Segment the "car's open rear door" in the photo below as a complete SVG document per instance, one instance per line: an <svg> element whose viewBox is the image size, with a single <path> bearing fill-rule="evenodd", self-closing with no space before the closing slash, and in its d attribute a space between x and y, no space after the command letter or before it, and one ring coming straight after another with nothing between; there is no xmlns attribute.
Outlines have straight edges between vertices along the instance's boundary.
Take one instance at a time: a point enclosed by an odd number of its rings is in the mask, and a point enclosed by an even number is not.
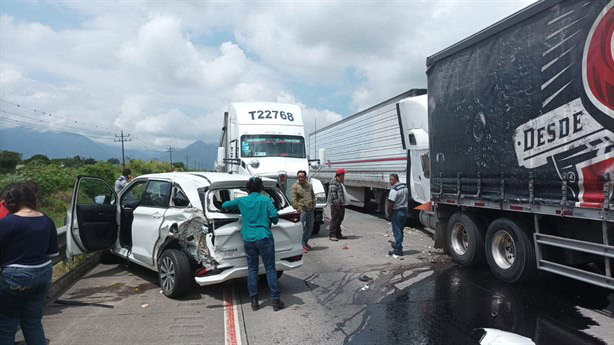
<svg viewBox="0 0 614 345"><path fill-rule="evenodd" d="M77 255L110 249L116 240L118 231L117 196L111 187L101 178L86 176L78 176L73 192L71 207L68 213L67 222L67 258Z"/></svg>

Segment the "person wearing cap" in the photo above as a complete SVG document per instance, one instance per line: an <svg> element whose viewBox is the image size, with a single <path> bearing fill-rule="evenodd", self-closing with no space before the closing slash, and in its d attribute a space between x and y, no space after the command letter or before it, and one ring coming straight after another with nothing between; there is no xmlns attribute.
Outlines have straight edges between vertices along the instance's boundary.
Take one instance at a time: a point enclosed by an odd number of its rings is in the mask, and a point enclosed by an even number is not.
<svg viewBox="0 0 614 345"><path fill-rule="evenodd" d="M247 258L248 270L248 290L251 302L251 307L253 311L259 310L258 281L259 258L261 256L266 273L268 285L271 292L273 310L277 311L284 308L284 303L280 298L280 291L278 287L277 274L275 264L275 244L270 224L277 224L279 219L278 212L270 198L262 195L263 185L262 179L258 177L251 177L248 181L246 187L249 195L244 197L224 202L221 207L226 210L239 210L242 218L241 232L244 242L244 250Z"/></svg>
<svg viewBox="0 0 614 345"><path fill-rule="evenodd" d="M331 218L329 228L329 239L332 241L337 241L340 239L345 239L346 237L342 235L341 224L345 215L345 208L349 203L349 198L347 195L346 189L344 185L344 179L346 172L346 170L342 168L337 169L335 178L330 181L329 185L328 202L331 208Z"/></svg>

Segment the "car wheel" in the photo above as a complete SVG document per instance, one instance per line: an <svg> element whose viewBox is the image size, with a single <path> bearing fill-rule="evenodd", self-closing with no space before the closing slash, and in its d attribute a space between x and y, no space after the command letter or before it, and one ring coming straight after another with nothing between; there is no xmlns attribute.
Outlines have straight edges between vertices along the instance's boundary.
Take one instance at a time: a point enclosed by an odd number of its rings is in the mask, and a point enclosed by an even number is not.
<svg viewBox="0 0 614 345"><path fill-rule="evenodd" d="M276 274L277 272L277 277L278 279L281 278L282 274L283 276L284 271L277 271Z"/></svg>
<svg viewBox="0 0 614 345"><path fill-rule="evenodd" d="M473 266L484 262L484 241L485 227L480 218L469 213L461 212L457 212L452 215L448 222L447 235L448 250L454 261L463 266Z"/></svg>
<svg viewBox="0 0 614 345"><path fill-rule="evenodd" d="M158 267L159 282L163 292L167 297L176 298L183 296L188 291L192 284L191 283L192 278L189 260L185 252L175 249L165 250L159 260Z"/></svg>
<svg viewBox="0 0 614 345"><path fill-rule="evenodd" d="M488 228L485 241L486 249L486 258L489 266L493 274L500 280L510 283L528 281L536 279L538 275L536 264L536 257L529 227L519 220L507 218L499 218L492 222Z"/></svg>
<svg viewBox="0 0 614 345"><path fill-rule="evenodd" d="M314 222L313 228L312 235L317 235L320 231L321 223L319 222Z"/></svg>

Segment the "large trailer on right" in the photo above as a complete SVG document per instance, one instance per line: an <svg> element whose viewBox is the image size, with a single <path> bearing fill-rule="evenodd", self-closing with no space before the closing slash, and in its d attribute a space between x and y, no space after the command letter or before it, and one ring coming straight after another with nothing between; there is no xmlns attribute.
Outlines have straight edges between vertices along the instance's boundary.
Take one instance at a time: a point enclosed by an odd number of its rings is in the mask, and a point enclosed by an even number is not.
<svg viewBox="0 0 614 345"><path fill-rule="evenodd" d="M614 290L612 260L614 256L614 16L613 2L605 0L549 0L538 2L427 59L429 149L432 208L421 216L422 222L436 229L436 246L445 248L457 263L468 266L486 262L496 277L510 283L532 280L543 270Z"/></svg>

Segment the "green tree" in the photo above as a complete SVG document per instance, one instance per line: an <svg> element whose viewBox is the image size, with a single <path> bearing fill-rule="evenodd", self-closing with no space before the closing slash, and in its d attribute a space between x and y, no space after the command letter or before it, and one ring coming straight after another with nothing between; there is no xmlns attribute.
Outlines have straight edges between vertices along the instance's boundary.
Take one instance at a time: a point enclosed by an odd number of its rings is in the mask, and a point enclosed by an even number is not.
<svg viewBox="0 0 614 345"><path fill-rule="evenodd" d="M43 164L48 164L50 163L50 159L45 155L41 154L35 154L28 159L23 161L26 164L35 161L39 162Z"/></svg>
<svg viewBox="0 0 614 345"><path fill-rule="evenodd" d="M97 163L97 161L96 160L92 158L88 158L88 159L83 160L83 164L86 165L93 165Z"/></svg>
<svg viewBox="0 0 614 345"><path fill-rule="evenodd" d="M109 163L115 165L119 165L120 163L120 161L116 158L111 158L106 161Z"/></svg>
<svg viewBox="0 0 614 345"><path fill-rule="evenodd" d="M21 154L16 152L10 151L0 151L0 173L9 173L14 172L16 167L21 161Z"/></svg>

